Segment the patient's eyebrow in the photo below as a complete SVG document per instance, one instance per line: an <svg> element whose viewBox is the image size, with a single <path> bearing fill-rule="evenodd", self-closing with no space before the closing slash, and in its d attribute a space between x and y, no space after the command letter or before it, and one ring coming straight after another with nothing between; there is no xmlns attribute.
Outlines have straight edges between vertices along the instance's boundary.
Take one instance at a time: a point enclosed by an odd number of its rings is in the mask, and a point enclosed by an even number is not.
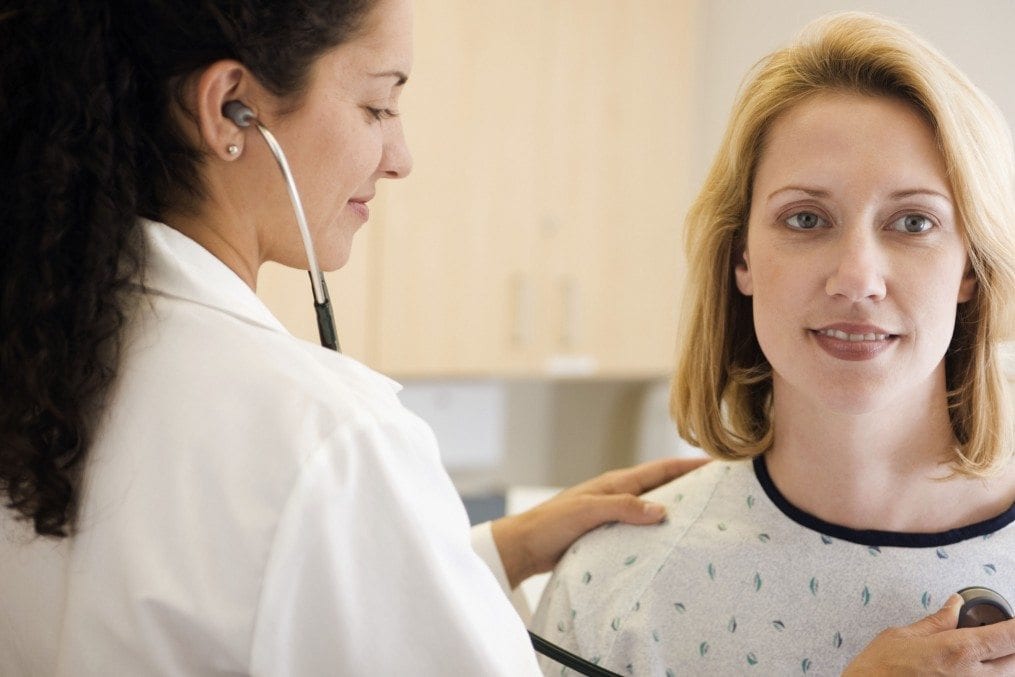
<svg viewBox="0 0 1015 677"><path fill-rule="evenodd" d="M829 191L822 189L791 185L780 188L774 191L767 196L767 200L770 200L780 193L788 191L795 191L802 192L812 197L821 198L828 198L831 194Z"/></svg>
<svg viewBox="0 0 1015 677"><path fill-rule="evenodd" d="M952 199L949 195L935 190L918 188L899 191L892 193L890 197L893 199L899 200L919 195L931 196L939 198L951 203Z"/></svg>
<svg viewBox="0 0 1015 677"><path fill-rule="evenodd" d="M920 195L933 197L941 199L951 203L952 199L949 195L936 190L925 188L916 188L897 191L890 194L889 197L894 200L902 200L911 197ZM811 197L820 198L827 198L831 195L830 191L822 189L795 185L781 187L769 194L767 198L769 201L782 192L792 191L801 192Z"/></svg>

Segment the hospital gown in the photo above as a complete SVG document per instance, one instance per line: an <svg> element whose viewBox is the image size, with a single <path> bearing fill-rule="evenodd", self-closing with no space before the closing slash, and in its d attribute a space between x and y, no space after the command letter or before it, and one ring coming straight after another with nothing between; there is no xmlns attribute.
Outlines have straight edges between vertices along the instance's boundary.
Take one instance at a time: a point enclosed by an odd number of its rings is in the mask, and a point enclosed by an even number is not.
<svg viewBox="0 0 1015 677"><path fill-rule="evenodd" d="M624 675L837 675L883 628L908 624L936 610L950 594L970 585L990 587L1010 598L1015 589L1015 508L984 522L934 535L852 530L824 522L791 506L770 481L762 457L752 462L714 462L647 495L668 507L669 519L661 526L633 528L614 524L591 533L574 545L556 568L531 627L551 641ZM545 675L571 674L556 664L541 658Z"/></svg>

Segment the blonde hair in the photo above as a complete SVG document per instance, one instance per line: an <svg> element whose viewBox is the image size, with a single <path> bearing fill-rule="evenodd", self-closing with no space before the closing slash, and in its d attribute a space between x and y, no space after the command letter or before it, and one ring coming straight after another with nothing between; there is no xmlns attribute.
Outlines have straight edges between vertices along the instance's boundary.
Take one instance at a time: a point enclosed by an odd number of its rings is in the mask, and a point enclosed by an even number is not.
<svg viewBox="0 0 1015 677"><path fill-rule="evenodd" d="M734 280L734 259L744 247L754 173L768 130L776 118L812 95L832 90L901 99L918 109L931 125L944 158L977 289L974 298L958 307L955 332L945 357L949 410L957 445L952 465L958 474L987 476L1010 458L1013 433L1005 381L999 360L999 343L1011 334L1013 317L1008 305L1015 300L1015 207L1012 137L1006 122L992 102L935 49L906 28L884 18L858 13L831 14L807 26L795 43L762 59L741 91L719 151L684 224L688 277L676 372L672 384L671 411L681 436L716 457L728 459L752 458L768 449L773 443L771 369L754 335L751 300L738 292Z"/></svg>

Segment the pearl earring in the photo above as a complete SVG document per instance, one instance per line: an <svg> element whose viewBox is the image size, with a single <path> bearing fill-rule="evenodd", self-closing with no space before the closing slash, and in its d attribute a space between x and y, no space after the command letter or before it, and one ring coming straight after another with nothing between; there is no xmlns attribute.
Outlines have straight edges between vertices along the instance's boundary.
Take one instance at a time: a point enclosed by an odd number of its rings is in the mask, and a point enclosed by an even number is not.
<svg viewBox="0 0 1015 677"><path fill-rule="evenodd" d="M239 147L235 144L229 144L226 149L228 154L233 157L238 157L240 151Z"/></svg>

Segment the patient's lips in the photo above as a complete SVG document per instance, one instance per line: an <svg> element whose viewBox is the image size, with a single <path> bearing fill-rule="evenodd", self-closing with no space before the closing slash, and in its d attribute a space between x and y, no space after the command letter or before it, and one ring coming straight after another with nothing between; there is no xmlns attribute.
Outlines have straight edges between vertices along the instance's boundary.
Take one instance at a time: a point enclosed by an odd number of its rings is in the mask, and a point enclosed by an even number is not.
<svg viewBox="0 0 1015 677"><path fill-rule="evenodd" d="M825 352L838 359L850 361L861 361L874 359L892 346L900 337L881 327L871 324L849 323L834 323L809 330L817 343Z"/></svg>

